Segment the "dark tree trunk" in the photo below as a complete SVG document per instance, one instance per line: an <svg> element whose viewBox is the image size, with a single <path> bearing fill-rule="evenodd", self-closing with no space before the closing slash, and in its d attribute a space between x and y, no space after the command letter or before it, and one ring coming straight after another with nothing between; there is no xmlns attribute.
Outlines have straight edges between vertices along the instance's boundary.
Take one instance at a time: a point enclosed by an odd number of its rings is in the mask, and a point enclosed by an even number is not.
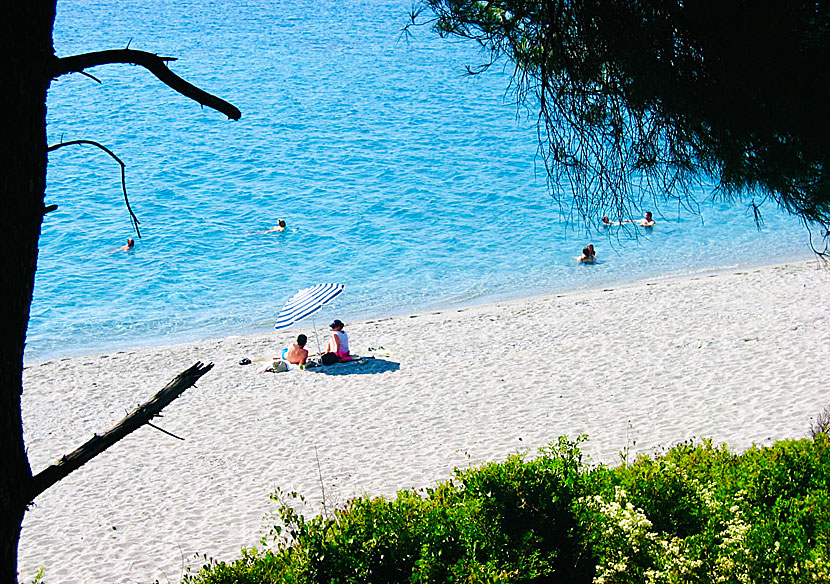
<svg viewBox="0 0 830 584"><path fill-rule="evenodd" d="M167 68L166 63L174 58L125 49L94 52L60 59L55 57L52 39L56 0L11 0L0 22L0 125L4 132L0 145L0 293L0 584L17 582L17 555L23 517L30 502L40 493L155 416L169 403L211 369L212 365L196 364L181 374L149 401L107 433L92 440L33 478L23 440L21 401L23 357L37 262L39 240L43 216L52 206L44 207L47 155L51 149L83 143L97 145L118 160L105 146L85 139L46 147L46 105L47 91L52 78L107 63L129 63L145 67L169 87L201 104L226 114L229 119L238 120L242 114L235 106L185 81Z"/></svg>
<svg viewBox="0 0 830 584"><path fill-rule="evenodd" d="M2 65L0 88L0 124L3 132L0 149L0 273L3 283L0 294L0 448L0 582L17 582L17 554L22 521L28 502L24 494L31 480L31 472L23 442L21 408L23 350L32 296L44 202L47 157L46 148L46 95L50 80L49 67L54 57L52 34L56 0L11 0L0 20L0 61Z"/></svg>

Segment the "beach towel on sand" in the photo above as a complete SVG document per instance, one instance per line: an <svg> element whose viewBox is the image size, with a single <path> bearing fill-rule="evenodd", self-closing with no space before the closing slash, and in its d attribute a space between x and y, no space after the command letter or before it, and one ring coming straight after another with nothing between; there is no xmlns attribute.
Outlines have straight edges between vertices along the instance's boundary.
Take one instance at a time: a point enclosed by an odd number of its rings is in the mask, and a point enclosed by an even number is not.
<svg viewBox="0 0 830 584"><path fill-rule="evenodd" d="M355 362L360 363L365 363L365 359L363 357L353 354L346 358L341 358L335 353L324 353L320 358L320 363L327 366L339 363L351 363Z"/></svg>

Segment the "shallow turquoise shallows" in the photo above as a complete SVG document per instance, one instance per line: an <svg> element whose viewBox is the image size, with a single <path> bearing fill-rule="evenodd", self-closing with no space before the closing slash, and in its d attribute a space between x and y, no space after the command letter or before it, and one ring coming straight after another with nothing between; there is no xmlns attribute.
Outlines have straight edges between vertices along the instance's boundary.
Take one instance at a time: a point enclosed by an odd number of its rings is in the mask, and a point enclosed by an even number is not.
<svg viewBox="0 0 830 584"><path fill-rule="evenodd" d="M173 92L139 66L106 65L90 70L102 83L76 73L53 82L48 102L49 142L95 139L113 150L126 164L130 202L141 222L141 237L131 252L114 251L134 235L121 193L119 165L91 145L62 148L50 154L46 202L60 207L45 217L26 355L27 361L241 333L271 331L280 306L298 289L320 282L343 282L347 289L316 319L319 326L337 317L345 321L614 284L646 278L809 258L808 233L796 219L765 206L766 227L760 231L742 205L713 202L702 192L700 216L663 204L652 232L590 233L573 225L549 196L536 156L536 131L505 95L509 75L500 70L472 78L463 69L485 59L473 46L440 39L421 28L408 43L399 39L411 0L368 0L363 2L234 0L211 2L180 0L145 1L59 0L54 43L59 56L124 46L179 58L170 67L182 77L240 107L243 119L236 123ZM594 241L600 262L590 267L574 262L587 241ZM281 217L288 222L285 233L266 233Z"/></svg>

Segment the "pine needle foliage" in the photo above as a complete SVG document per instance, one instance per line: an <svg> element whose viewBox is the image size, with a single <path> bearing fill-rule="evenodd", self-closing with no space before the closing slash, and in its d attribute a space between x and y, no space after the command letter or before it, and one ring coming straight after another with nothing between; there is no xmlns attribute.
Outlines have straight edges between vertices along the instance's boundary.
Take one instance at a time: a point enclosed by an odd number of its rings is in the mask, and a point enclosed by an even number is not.
<svg viewBox="0 0 830 584"><path fill-rule="evenodd" d="M753 0L630 0L420 0L408 26L430 25L440 36L472 40L483 49L484 62L467 70L478 74L500 61L513 68L511 88L518 104L537 117L539 148L554 196L567 205L578 218L589 223L604 215L620 220L630 217L645 204L674 198L694 206L689 190L703 183L717 185L714 196L747 201L760 225L759 205L768 199L803 219L808 228L817 226L826 243L830 224L830 138L827 103L830 96L830 77L826 75L826 59L830 51L830 5L816 1L760 2Z"/></svg>

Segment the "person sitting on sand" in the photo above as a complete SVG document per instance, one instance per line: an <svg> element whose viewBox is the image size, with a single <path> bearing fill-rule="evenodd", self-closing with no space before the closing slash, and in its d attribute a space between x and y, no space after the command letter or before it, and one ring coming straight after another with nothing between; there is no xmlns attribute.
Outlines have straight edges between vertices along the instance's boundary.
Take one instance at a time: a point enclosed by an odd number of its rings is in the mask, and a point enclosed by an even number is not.
<svg viewBox="0 0 830 584"><path fill-rule="evenodd" d="M327 345L326 352L321 359L324 365L340 361L347 361L351 359L349 348L349 342L347 333L343 330L344 326L343 322L336 318L330 325L332 333Z"/></svg>
<svg viewBox="0 0 830 584"><path fill-rule="evenodd" d="M131 250L134 246L134 241L132 238L128 238L127 243L123 246L117 249L116 251L127 251Z"/></svg>
<svg viewBox="0 0 830 584"><path fill-rule="evenodd" d="M297 341L290 347L284 350L283 353L282 358L290 363L295 364L303 365L306 363L308 356L308 350L304 348L307 342L307 337L303 333L297 336Z"/></svg>
<svg viewBox="0 0 830 584"><path fill-rule="evenodd" d="M589 247L585 247L582 251L582 255L578 257L578 263L593 264L595 261L595 257L593 256Z"/></svg>

